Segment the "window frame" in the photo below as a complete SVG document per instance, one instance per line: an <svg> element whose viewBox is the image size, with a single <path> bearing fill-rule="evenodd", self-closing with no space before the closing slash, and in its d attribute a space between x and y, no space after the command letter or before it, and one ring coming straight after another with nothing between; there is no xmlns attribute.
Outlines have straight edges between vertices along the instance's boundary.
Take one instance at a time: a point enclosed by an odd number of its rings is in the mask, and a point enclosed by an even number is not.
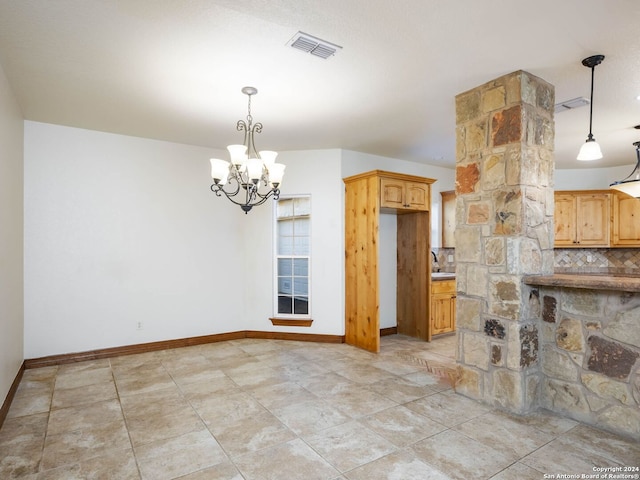
<svg viewBox="0 0 640 480"><path fill-rule="evenodd" d="M273 202L273 268L272 305L273 317L270 319L273 325L302 326L310 326L312 322L312 265L312 203L311 194L289 194L287 195L281 195L279 199ZM309 217L308 238L308 255L283 255L279 254L279 228L278 205L281 200L292 200L297 198L306 198L309 202L309 214L302 216L292 215L291 219ZM280 292L279 291L278 260L282 258L289 259L296 259L301 258L307 260L307 314L293 313L278 313ZM295 298L295 289L292 295Z"/></svg>

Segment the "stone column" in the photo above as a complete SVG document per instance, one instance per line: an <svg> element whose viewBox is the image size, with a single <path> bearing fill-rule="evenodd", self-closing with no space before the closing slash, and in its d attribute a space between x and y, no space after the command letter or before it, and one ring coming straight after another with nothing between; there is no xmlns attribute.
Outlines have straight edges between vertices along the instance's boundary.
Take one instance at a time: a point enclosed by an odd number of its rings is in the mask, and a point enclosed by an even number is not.
<svg viewBox="0 0 640 480"><path fill-rule="evenodd" d="M524 71L517 71L456 96L456 243L458 359L457 392L518 413L525 413L537 408L539 395L538 330L536 326L540 311L538 292L523 283L523 276L533 274L549 274L553 272L553 198L554 86Z"/></svg>

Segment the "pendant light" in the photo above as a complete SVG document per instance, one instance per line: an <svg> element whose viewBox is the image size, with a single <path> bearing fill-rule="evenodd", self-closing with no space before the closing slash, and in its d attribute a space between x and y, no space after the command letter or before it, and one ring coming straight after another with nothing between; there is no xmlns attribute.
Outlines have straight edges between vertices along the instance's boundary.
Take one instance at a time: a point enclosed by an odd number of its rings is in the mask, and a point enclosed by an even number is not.
<svg viewBox="0 0 640 480"><path fill-rule="evenodd" d="M586 141L582 146L577 157L577 160L584 161L589 161L601 159L603 156L599 145L595 140L592 133L593 101L594 74L595 66L599 65L604 59L604 55L593 55L582 60L583 65L591 69L591 87L590 110L589 133Z"/></svg>
<svg viewBox="0 0 640 480"><path fill-rule="evenodd" d="M631 196L640 199L640 141L633 143L636 148L637 160L636 166L629 176L622 180L614 182L610 185L610 189L614 189Z"/></svg>

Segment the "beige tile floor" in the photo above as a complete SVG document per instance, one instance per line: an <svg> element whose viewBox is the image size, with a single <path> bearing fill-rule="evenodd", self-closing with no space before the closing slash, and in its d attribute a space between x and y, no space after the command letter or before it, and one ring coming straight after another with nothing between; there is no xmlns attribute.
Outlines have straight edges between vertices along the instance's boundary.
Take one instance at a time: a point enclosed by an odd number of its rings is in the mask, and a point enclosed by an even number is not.
<svg viewBox="0 0 640 480"><path fill-rule="evenodd" d="M415 479L541 479L560 474L576 475L593 474L593 467L640 466L640 445L546 412L523 418L503 413L452 392L444 370L454 363L455 336L439 338L429 344L400 336L383 337L381 353L376 355L345 345L247 339L26 371L6 420L0 432L0 479L181 479L185 480L322 479L330 480Z"/></svg>

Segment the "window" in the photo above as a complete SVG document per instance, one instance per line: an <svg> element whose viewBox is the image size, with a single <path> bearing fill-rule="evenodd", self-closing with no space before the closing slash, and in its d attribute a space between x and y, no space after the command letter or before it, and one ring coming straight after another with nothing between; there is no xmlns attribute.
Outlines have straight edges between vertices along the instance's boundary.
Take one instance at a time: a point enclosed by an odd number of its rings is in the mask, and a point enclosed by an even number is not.
<svg viewBox="0 0 640 480"><path fill-rule="evenodd" d="M276 214L275 270L276 280L275 305L276 317L310 318L310 196L295 196L297 197L280 198L275 204Z"/></svg>

